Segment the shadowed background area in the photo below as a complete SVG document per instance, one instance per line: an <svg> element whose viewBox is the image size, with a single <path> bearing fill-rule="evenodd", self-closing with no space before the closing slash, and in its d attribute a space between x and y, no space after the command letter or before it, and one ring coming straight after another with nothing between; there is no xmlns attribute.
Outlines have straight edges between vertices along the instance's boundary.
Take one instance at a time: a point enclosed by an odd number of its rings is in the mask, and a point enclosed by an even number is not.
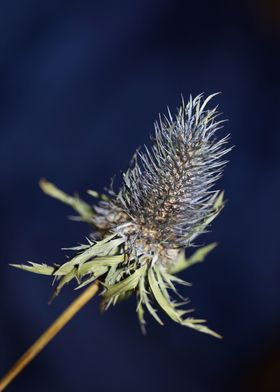
<svg viewBox="0 0 280 392"><path fill-rule="evenodd" d="M279 241L278 237L279 207L279 103L279 67L280 7L278 1L159 1L89 2L51 1L11 1L0 2L0 125L1 238L0 281L0 369L1 375L76 296L71 287L66 287L51 306L46 305L51 294L50 279L11 269L7 263L27 261L64 262L66 254L59 249L82 242L89 231L86 225L69 221L65 217L73 211L42 194L38 187L39 178L44 176L69 193L77 192L88 200L85 191L89 188L102 191L116 172L119 185L120 171L125 170L136 147L149 141L158 112L166 112L167 104L173 112L180 103L180 95L221 92L213 101L229 120L221 134L231 131L231 143L236 146L219 187L226 190L227 205L206 236L200 239L201 244L217 240L220 244L204 263L184 272L183 277L195 285L182 291L191 298L196 316L208 319L208 325L225 336L223 342L177 325L166 319L164 328L149 319L147 336L143 337L138 326L133 298L100 316L96 300L90 303L19 377L7 390L11 391L101 391L186 391L190 392L259 391L280 391Z"/></svg>

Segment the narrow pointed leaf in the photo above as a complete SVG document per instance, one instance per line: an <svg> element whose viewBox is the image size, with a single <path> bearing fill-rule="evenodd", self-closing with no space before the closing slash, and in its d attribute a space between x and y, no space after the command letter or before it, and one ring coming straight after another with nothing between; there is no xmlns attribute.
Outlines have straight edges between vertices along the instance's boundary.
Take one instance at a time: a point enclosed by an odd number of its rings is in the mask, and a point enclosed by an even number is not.
<svg viewBox="0 0 280 392"><path fill-rule="evenodd" d="M10 264L10 266L26 271L38 274L47 275L53 275L55 268L51 266L44 264L45 263L40 264L33 262L29 261L27 262L31 265L17 264Z"/></svg>

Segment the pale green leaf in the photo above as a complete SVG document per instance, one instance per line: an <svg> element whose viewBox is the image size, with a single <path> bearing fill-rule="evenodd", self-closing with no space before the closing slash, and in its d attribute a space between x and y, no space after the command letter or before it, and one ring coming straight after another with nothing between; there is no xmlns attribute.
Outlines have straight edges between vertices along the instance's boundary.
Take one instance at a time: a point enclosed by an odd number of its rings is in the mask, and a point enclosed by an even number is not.
<svg viewBox="0 0 280 392"><path fill-rule="evenodd" d="M115 296L120 295L128 291L134 290L137 286L140 278L143 273L144 275L147 266L143 266L135 271L135 272L115 285L106 287L106 291L103 295L104 300L106 301Z"/></svg>
<svg viewBox="0 0 280 392"><path fill-rule="evenodd" d="M140 304L141 304L145 305L147 309L154 319L161 325L163 325L163 323L159 316L157 314L157 310L152 307L149 296L149 292L146 290L145 285L145 276L143 275L140 279L138 288L138 292L140 297Z"/></svg>
<svg viewBox="0 0 280 392"><path fill-rule="evenodd" d="M180 272L185 269L197 263L203 262L205 258L217 245L217 243L213 243L206 246L202 247L195 251L191 257L187 258L185 256L185 251L182 251L179 256L177 263L168 271L173 274Z"/></svg>
<svg viewBox="0 0 280 392"><path fill-rule="evenodd" d="M113 239L116 235L115 233L101 241L96 242L94 245L88 247L86 250L72 258L71 260L63 264L55 273L55 275L63 275L67 273L71 270L73 266L80 265L86 262L91 260L97 256L103 256L107 255L111 253L118 248L118 246L122 244L125 240L122 238Z"/></svg>
<svg viewBox="0 0 280 392"><path fill-rule="evenodd" d="M117 265L120 263L124 261L124 256L122 253L121 255L109 256L104 256L96 257L91 261L84 263L83 264L79 266L78 271L80 276L82 276L86 274L94 272L96 269L104 267L105 267L107 271L108 267L113 265Z"/></svg>
<svg viewBox="0 0 280 392"><path fill-rule="evenodd" d="M57 286L56 287L50 301L51 303L55 297L60 293L61 289L73 279L76 278L76 272L77 272L75 268L74 267L71 271L61 278Z"/></svg>
<svg viewBox="0 0 280 392"><path fill-rule="evenodd" d="M144 318L144 308L140 302L137 307L137 313L140 324L141 330L143 334L146 334L146 330L145 326L146 322Z"/></svg>
<svg viewBox="0 0 280 392"><path fill-rule="evenodd" d="M222 339L222 336L217 333L206 326L199 323L198 324L195 322L201 322L201 320L190 319L187 318L182 322L182 326L183 325L196 330L203 333L208 334L212 336L217 338ZM204 321L203 319L202 321Z"/></svg>
<svg viewBox="0 0 280 392"><path fill-rule="evenodd" d="M71 196L62 191L58 188L52 183L42 178L39 183L39 184L43 192L48 195L72 207L80 216L81 220L88 223L92 223L92 219L94 212L91 206L85 202L81 200L78 196Z"/></svg>
<svg viewBox="0 0 280 392"><path fill-rule="evenodd" d="M147 295L145 301L146 302L144 302L149 312L160 325L164 325L164 324L160 318L157 314L157 310L153 308L149 299Z"/></svg>
<svg viewBox="0 0 280 392"><path fill-rule="evenodd" d="M168 314L170 318L176 322L180 323L181 319L176 310L172 305L172 303L164 296L162 291L157 281L153 270L155 268L150 268L148 274L148 278L151 289L152 292L157 302L164 311Z"/></svg>
<svg viewBox="0 0 280 392"><path fill-rule="evenodd" d="M191 238L190 236L190 241L193 241L199 234L203 232L210 223L218 216L222 209L224 205L224 201L223 200L224 196L224 192L216 191L213 195L209 203L214 203L213 210L212 214L211 214L204 220L202 224L196 227L193 232Z"/></svg>
<svg viewBox="0 0 280 392"><path fill-rule="evenodd" d="M51 266L44 264L45 263L40 264L33 262L29 261L27 262L31 265L17 264L10 264L10 266L23 270L34 273L38 274L47 275L53 275L55 268Z"/></svg>

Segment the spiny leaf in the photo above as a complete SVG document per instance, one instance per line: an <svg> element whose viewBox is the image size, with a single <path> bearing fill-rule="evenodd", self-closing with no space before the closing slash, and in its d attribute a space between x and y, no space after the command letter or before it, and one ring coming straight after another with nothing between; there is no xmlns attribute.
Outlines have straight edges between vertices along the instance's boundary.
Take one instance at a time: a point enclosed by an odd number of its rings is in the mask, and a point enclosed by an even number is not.
<svg viewBox="0 0 280 392"><path fill-rule="evenodd" d="M214 213L209 216L204 222L203 226L205 227L209 225L218 215L221 211L224 206L224 191L220 192L215 202L214 207Z"/></svg>
<svg viewBox="0 0 280 392"><path fill-rule="evenodd" d="M80 289L83 287L84 287L89 284L95 280L99 278L103 275L108 271L108 267L103 266L99 266L101 267L95 268L95 269L91 271L90 276L86 279L78 286L74 289L76 290Z"/></svg>
<svg viewBox="0 0 280 392"><path fill-rule="evenodd" d="M149 293L146 289L145 286L145 282L146 280L144 274L140 279L138 287L138 297L139 295L138 307L142 307L142 303L144 305L152 316L160 325L165 325L157 314L157 310L153 308L149 297ZM143 308L142 316L142 320L140 320L140 324L142 331L146 332L145 326L144 313L144 306ZM138 316L139 318L139 313Z"/></svg>
<svg viewBox="0 0 280 392"><path fill-rule="evenodd" d="M62 277L54 291L54 292L50 300L51 303L57 295L58 296L62 288L67 284L78 275L76 275L76 270L74 267L71 271L64 276Z"/></svg>
<svg viewBox="0 0 280 392"><path fill-rule="evenodd" d="M114 296L122 294L128 291L134 290L137 287L140 277L144 274L147 267L143 266L144 267L139 268L132 274L118 283L112 286L107 287L105 292L103 295L104 300L107 301Z"/></svg>
<svg viewBox="0 0 280 392"><path fill-rule="evenodd" d="M188 268L193 265L200 262L203 262L205 258L217 245L217 243L213 243L208 245L198 249L198 250L194 252L192 256L188 258L185 257L185 251L182 251L179 256L177 263L168 271L173 274L180 272L185 269Z"/></svg>
<svg viewBox="0 0 280 392"><path fill-rule="evenodd" d="M182 323L182 325L183 325L196 330L203 333L208 334L212 336L217 338L222 339L222 336L217 333L206 326L201 324L196 324L196 321L202 321L200 320L190 319L186 318Z"/></svg>
<svg viewBox="0 0 280 392"><path fill-rule="evenodd" d="M142 333L145 334L146 334L146 330L145 326L146 322L144 318L144 308L140 302L137 307L137 313L141 329Z"/></svg>
<svg viewBox="0 0 280 392"><path fill-rule="evenodd" d="M153 268L150 268L148 272L148 278L151 289L152 292L157 302L164 311L168 314L170 318L176 322L180 323L181 322L181 318L180 317L174 308L169 301L163 294L162 290L160 288L155 276Z"/></svg>
<svg viewBox="0 0 280 392"><path fill-rule="evenodd" d="M86 250L72 258L71 260L63 264L55 273L55 275L63 275L67 273L75 266L80 265L92 259L97 256L105 256L109 255L120 245L126 240L122 238L113 239L116 235L115 233L101 241L96 242L94 245L88 247Z"/></svg>
<svg viewBox="0 0 280 392"><path fill-rule="evenodd" d="M147 309L152 316L160 325L164 325L164 324L160 318L157 313L157 310L153 308L153 307L149 298L148 294L144 294L143 297L143 302L145 305Z"/></svg>
<svg viewBox="0 0 280 392"><path fill-rule="evenodd" d="M49 182L45 179L41 179L39 184L43 192L48 195L72 207L80 216L81 220L92 224L92 218L94 214L92 207L90 205L83 201L77 196L71 196L62 191L53 184L54 183Z"/></svg>
<svg viewBox="0 0 280 392"><path fill-rule="evenodd" d="M32 265L17 264L10 264L10 266L23 270L34 273L38 274L47 275L53 275L53 273L55 270L55 268L51 266L44 264L45 263L39 264L34 262L28 261L29 264L31 264Z"/></svg>
<svg viewBox="0 0 280 392"><path fill-rule="evenodd" d="M91 261L84 263L80 266L79 267L78 271L81 276L93 272L97 267L97 269L101 267L108 267L113 265L117 265L124 261L124 256L122 253L121 255L109 256L104 256L96 257Z"/></svg>

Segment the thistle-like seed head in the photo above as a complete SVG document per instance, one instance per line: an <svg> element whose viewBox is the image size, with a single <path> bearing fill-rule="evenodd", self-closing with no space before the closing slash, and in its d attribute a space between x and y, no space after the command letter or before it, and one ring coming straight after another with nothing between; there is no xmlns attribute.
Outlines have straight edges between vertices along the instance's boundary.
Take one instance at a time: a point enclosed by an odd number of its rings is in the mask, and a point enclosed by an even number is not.
<svg viewBox="0 0 280 392"><path fill-rule="evenodd" d="M168 110L168 116L160 116L159 121L155 125L155 135L153 139L153 147L149 150L146 146L143 152L137 152L133 160L132 166L123 176L123 185L117 195L109 202L102 202L96 210L95 222L97 226L102 224L122 235L126 236L137 255L145 253L152 255L160 262L174 261L178 253L176 250L190 246L195 238L204 231L204 223L206 219L216 213L215 206L219 193L213 187L216 181L220 178L225 162L222 158L231 148L224 148L228 140L228 136L218 139L216 133L222 126L224 120L216 121L219 114L216 108L209 110L205 109L207 104L215 94L204 100L201 94L185 104L183 100L174 119Z"/></svg>
<svg viewBox="0 0 280 392"><path fill-rule="evenodd" d="M78 289L99 278L104 286L102 308L106 309L134 291L137 297L137 310L142 329L145 325L144 312L145 308L161 325L162 322L152 304L156 302L172 320L188 327L220 337L204 325L204 321L184 316L192 310L180 310L181 302L176 302L170 295L171 290L181 299L174 284L188 284L174 275L196 263L203 261L205 257L216 245L210 244L195 251L189 258L185 258L184 249L190 247L198 235L204 232L206 228L219 213L223 206L223 193L213 189L215 182L220 178L225 162L222 157L231 149L225 147L229 137L217 138L217 132L222 126L223 120L217 121L219 114L216 108L209 110L205 107L215 94L205 99L200 95L185 104L183 100L175 117L170 114L160 117L156 124L152 147L136 153L131 166L123 176L123 185L117 194L110 189L109 195L103 195L93 191L88 191L91 195L98 198L99 202L93 207L78 198L67 195L50 183L42 180L41 185L44 192L71 206L80 215L79 219L89 223L93 229L92 237L88 240L88 244L72 248L77 254L61 266L52 266L30 262L31 265L14 265L30 272L53 276L58 282L54 295L58 294L64 285L74 279L78 282Z"/></svg>

